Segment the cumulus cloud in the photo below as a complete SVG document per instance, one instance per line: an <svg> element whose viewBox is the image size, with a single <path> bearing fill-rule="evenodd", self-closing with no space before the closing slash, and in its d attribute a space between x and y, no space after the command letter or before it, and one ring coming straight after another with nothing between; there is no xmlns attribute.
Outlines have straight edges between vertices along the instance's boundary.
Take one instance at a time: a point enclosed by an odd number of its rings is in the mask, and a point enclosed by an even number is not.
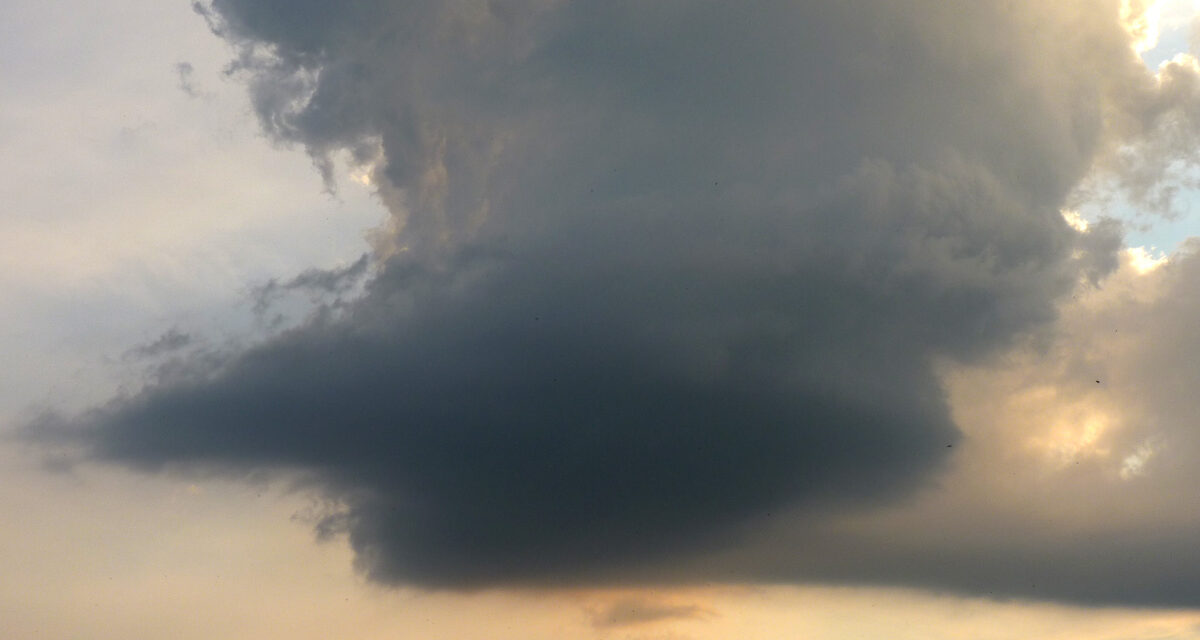
<svg viewBox="0 0 1200 640"><path fill-rule="evenodd" d="M375 237L377 267L361 298L229 358L149 385L74 419L43 421L43 433L71 433L101 459L146 469L197 467L239 473L267 468L298 472L345 507L320 525L344 527L364 572L379 581L450 585L628 579L635 567L683 565L742 546L747 526L783 509L813 514L895 505L936 480L960 437L934 362L979 363L1055 317L1056 305L1085 278L1097 283L1114 268L1120 233L1110 224L1077 231L1060 214L1086 176L1112 159L1117 143L1158 127L1124 97L1131 84L1157 100L1179 95L1140 66L1116 2L1035 3L892 0L864 7L837 2L561 2L556 0L356 1L217 0L197 8L240 53L230 69L245 79L265 131L304 146L329 177L332 158L343 151L368 174L393 218ZM804 565L794 576L852 575ZM357 265L326 283L333 287L366 269Z"/></svg>
<svg viewBox="0 0 1200 640"><path fill-rule="evenodd" d="M1200 567L1193 548L1200 524L1195 507L1195 464L1200 448L1195 426L1200 346L1193 328L1200 311L1200 256L1194 243L1149 272L1138 266L1137 252L1123 251L1121 268L1098 288L1085 287L1064 304L1060 321L1031 334L998 357L969 366L953 365L944 375L954 416L965 435L939 488L899 506L817 520L803 514L778 514L769 522L759 522L751 539L727 557L704 565L701 572L792 580L803 576L945 589L1002 597L1047 598L1087 604L1195 607L1200 600Z"/></svg>

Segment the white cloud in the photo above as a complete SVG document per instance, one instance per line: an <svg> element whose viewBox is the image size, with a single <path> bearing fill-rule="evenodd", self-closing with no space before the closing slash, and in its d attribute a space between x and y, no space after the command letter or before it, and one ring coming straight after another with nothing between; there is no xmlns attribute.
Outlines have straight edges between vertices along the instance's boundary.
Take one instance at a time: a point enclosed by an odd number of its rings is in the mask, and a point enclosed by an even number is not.
<svg viewBox="0 0 1200 640"><path fill-rule="evenodd" d="M1122 460L1119 474L1122 479L1126 480L1145 475L1147 471L1146 466L1158 451L1161 445L1159 438L1151 437L1140 443L1135 450Z"/></svg>
<svg viewBox="0 0 1200 640"><path fill-rule="evenodd" d="M1125 258L1131 267L1140 275L1144 275L1167 264L1169 257L1164 253L1153 247L1131 247L1124 250Z"/></svg>

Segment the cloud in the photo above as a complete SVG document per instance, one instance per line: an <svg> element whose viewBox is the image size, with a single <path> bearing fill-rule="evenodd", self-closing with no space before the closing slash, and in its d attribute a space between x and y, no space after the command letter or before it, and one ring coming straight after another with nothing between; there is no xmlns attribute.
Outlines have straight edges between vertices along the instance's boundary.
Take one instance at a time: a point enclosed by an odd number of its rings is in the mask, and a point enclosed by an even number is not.
<svg viewBox="0 0 1200 640"><path fill-rule="evenodd" d="M1084 287L1064 307L1060 321L1028 336L1017 348L970 366L953 365L945 375L952 409L965 435L940 486L901 506L814 519L808 514L780 514L751 528L755 533L725 559L708 559L697 573L785 580L808 579L914 586L1007 598L1050 599L1084 604L1193 607L1200 603L1200 570L1193 546L1200 524L1194 504L1195 464L1200 448L1196 430L1199 343L1193 327L1200 308L1200 257L1194 242L1151 272L1138 269L1136 252L1123 251L1121 268L1101 288Z"/></svg>
<svg viewBox="0 0 1200 640"><path fill-rule="evenodd" d="M361 284L368 271L370 265L369 254L363 254L360 258L350 265L341 268L325 269L311 268L281 283L276 279L271 279L265 284L254 288L252 293L254 313L261 317L286 294L293 292L301 292L307 294L310 302L322 302L333 307L341 307L344 303L344 298L354 292L355 287Z"/></svg>
<svg viewBox="0 0 1200 640"><path fill-rule="evenodd" d="M1111 120L1112 135L1107 139L1107 151L1098 157L1097 169L1089 181L1087 191L1093 198L1098 194L1119 195L1141 212L1173 217L1179 215L1179 193L1198 187L1196 171L1200 157L1196 150L1200 141L1200 73L1196 58L1190 54L1180 54L1163 63L1152 73L1113 78L1114 101L1118 108Z"/></svg>
<svg viewBox="0 0 1200 640"><path fill-rule="evenodd" d="M603 2L516 0L441 2L216 0L198 10L240 51L231 71L245 78L264 130L278 139L303 144L325 174L340 151L369 173L393 219L376 237L377 270L360 297L236 355L158 381L73 419L44 419L40 431L79 439L96 458L140 468L294 472L345 507L319 525L345 529L363 571L381 582L455 586L628 580L642 567L682 566L741 547L749 525L781 509L816 515L899 504L936 480L960 436L933 362L980 362L1055 318L1057 303L1085 278L1097 283L1114 268L1119 235L1110 223L1079 232L1059 212L1124 131L1123 79L1147 80L1115 3L881 2L866 10L836 2ZM326 280L304 276L285 286L340 288L365 262ZM892 574L821 569L818 559L794 576L852 575L865 580Z"/></svg>
<svg viewBox="0 0 1200 640"><path fill-rule="evenodd" d="M122 357L126 359L151 359L179 351L194 344L195 340L190 334L182 332L177 328L171 328L148 343L137 345L127 350Z"/></svg>
<svg viewBox="0 0 1200 640"><path fill-rule="evenodd" d="M590 612L592 626L601 629L639 625L668 620L684 620L702 618L712 615L711 611L704 607L697 605L674 604L633 597L614 602L605 607Z"/></svg>
<svg viewBox="0 0 1200 640"><path fill-rule="evenodd" d="M904 492L944 456L944 444L956 439L933 378L914 365L907 346L858 342L825 313L859 304L846 293L802 282L790 287L750 270L697 271L685 281L642 271L638 283L595 276L592 265L550 254L528 266L491 266L498 259L472 258L440 274L394 260L346 319L308 325L242 355L224 368L190 380L167 382L90 414L86 433L101 456L149 467L178 461L237 466L297 467L315 472L347 501L350 538L377 579L461 583L560 575L687 548L747 516L799 500L869 500ZM859 361L829 365L830 350L864 349ZM817 318L806 318L811 299L826 308ZM732 313L726 306L730 300L747 299Z"/></svg>
<svg viewBox="0 0 1200 640"><path fill-rule="evenodd" d="M183 93L192 98L206 97L206 94L196 88L193 79L195 68L190 62L184 61L177 63L174 67L175 71L178 77L178 87Z"/></svg>

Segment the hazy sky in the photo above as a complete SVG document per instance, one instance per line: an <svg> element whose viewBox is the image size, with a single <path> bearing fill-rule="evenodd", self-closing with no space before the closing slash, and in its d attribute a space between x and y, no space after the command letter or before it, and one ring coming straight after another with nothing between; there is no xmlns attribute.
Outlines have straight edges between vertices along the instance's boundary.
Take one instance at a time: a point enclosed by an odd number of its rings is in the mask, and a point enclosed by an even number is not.
<svg viewBox="0 0 1200 640"><path fill-rule="evenodd" d="M1194 209L1200 144L1200 63L1188 52L1197 5L1183 0L789 2L496 0L235 0L97 3L12 1L0 5L0 212L0 345L11 364L0 373L0 636L18 638L823 638L1200 638L1200 395L1200 227Z"/></svg>

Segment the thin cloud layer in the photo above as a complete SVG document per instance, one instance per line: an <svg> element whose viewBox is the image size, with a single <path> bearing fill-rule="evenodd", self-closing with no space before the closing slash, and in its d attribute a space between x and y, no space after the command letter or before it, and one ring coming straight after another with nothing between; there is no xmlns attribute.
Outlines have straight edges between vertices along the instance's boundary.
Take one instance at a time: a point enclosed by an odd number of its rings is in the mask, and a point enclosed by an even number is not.
<svg viewBox="0 0 1200 640"><path fill-rule="evenodd" d="M670 620L684 620L710 617L713 612L697 604L680 604L636 597L628 597L611 603L603 607L590 610L591 625L598 629L634 626Z"/></svg>
<svg viewBox="0 0 1200 640"><path fill-rule="evenodd" d="M1110 224L1077 231L1059 213L1083 179L1110 161L1120 139L1137 145L1160 121L1123 96L1134 89L1169 101L1134 54L1116 2L1052 3L894 1L853 8L838 2L566 2L534 0L436 2L216 0L196 8L240 53L232 68L246 79L263 126L274 138L303 144L328 177L333 156L346 150L378 189L394 219L375 235L376 270L362 297L226 360L156 382L73 420L46 420L41 429L82 439L95 457L139 468L197 467L239 473L269 469L296 471L346 507L320 525L344 527L366 574L383 582L458 586L626 579L634 566L663 566L739 547L750 522L783 509L813 514L891 504L936 480L959 439L933 361L977 362L1055 318L1056 304L1083 279L1098 282L1114 268L1119 234Z"/></svg>

